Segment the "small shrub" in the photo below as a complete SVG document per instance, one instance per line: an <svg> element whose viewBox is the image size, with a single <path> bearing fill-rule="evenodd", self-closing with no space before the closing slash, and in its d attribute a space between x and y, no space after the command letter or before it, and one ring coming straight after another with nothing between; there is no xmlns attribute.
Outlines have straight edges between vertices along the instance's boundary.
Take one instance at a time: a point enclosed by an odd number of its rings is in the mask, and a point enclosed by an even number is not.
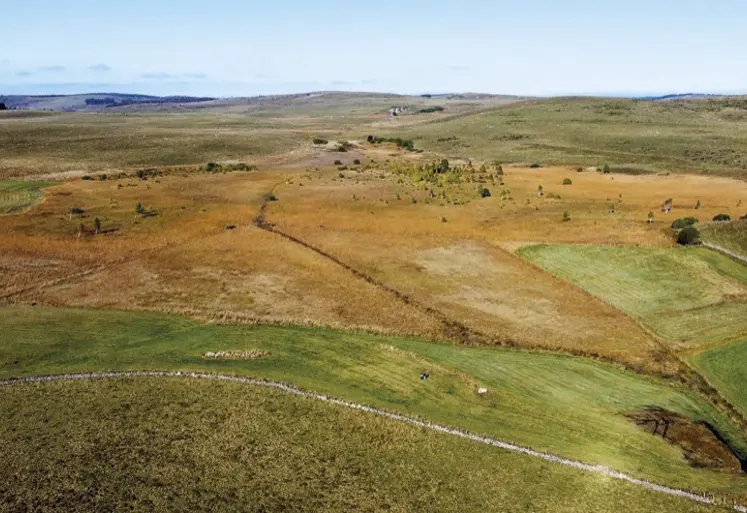
<svg viewBox="0 0 747 513"><path fill-rule="evenodd" d="M100 175L99 176L99 180L102 181L106 181L108 178L107 174L102 174Z"/></svg>
<svg viewBox="0 0 747 513"><path fill-rule="evenodd" d="M447 222L447 218L446 217L442 217L441 220L442 223L446 223Z"/></svg>
<svg viewBox="0 0 747 513"><path fill-rule="evenodd" d="M444 107L438 106L434 106L432 107L427 107L419 110L418 113L430 113L441 112L445 110Z"/></svg>
<svg viewBox="0 0 747 513"><path fill-rule="evenodd" d="M699 199L696 204L695 209L700 209L701 205L701 203Z"/></svg>
<svg viewBox="0 0 747 513"><path fill-rule="evenodd" d="M222 166L219 164L214 162L210 162L205 166L205 171L210 172L218 172L222 170Z"/></svg>
<svg viewBox="0 0 747 513"><path fill-rule="evenodd" d="M334 165L338 166L342 165L342 161L338 159L334 161Z"/></svg>
<svg viewBox="0 0 747 513"><path fill-rule="evenodd" d="M671 225L672 229L680 230L688 226L691 226L699 222L699 220L695 218L691 217L687 217L685 218L681 218L674 221Z"/></svg>
<svg viewBox="0 0 747 513"><path fill-rule="evenodd" d="M140 215L145 214L146 210L140 202L138 202L135 210L137 212L135 213Z"/></svg>
<svg viewBox="0 0 747 513"><path fill-rule="evenodd" d="M567 222L571 221L571 217L568 211L565 211L563 214L563 219L562 217L563 222Z"/></svg>
<svg viewBox="0 0 747 513"><path fill-rule="evenodd" d="M367 138L367 142L373 144L377 141L373 135L369 135Z"/></svg>
<svg viewBox="0 0 747 513"><path fill-rule="evenodd" d="M530 168L534 169L541 168L541 164L535 162L530 165Z"/></svg>
<svg viewBox="0 0 747 513"><path fill-rule="evenodd" d="M605 174L609 174L611 171L609 165L605 164L605 166L603 168L603 173Z"/></svg>
<svg viewBox="0 0 747 513"><path fill-rule="evenodd" d="M484 198L491 197L491 193L490 190L481 186L478 190L478 192L481 198Z"/></svg>
<svg viewBox="0 0 747 513"><path fill-rule="evenodd" d="M96 234L98 234L100 232L101 228L101 222L99 218L97 217L95 217L93 222L94 222L95 235Z"/></svg>
<svg viewBox="0 0 747 513"><path fill-rule="evenodd" d="M677 243L681 245L693 245L698 243L700 238L699 230L693 226L687 226L681 230L678 234L677 239Z"/></svg>
<svg viewBox="0 0 747 513"><path fill-rule="evenodd" d="M353 164L356 165L361 165L361 163L360 159L354 159Z"/></svg>
<svg viewBox="0 0 747 513"><path fill-rule="evenodd" d="M88 175L85 175L80 179L85 180L92 180L92 177Z"/></svg>
<svg viewBox="0 0 747 513"><path fill-rule="evenodd" d="M568 178L564 178L562 183L564 184L562 185L572 185L572 180Z"/></svg>
<svg viewBox="0 0 747 513"><path fill-rule="evenodd" d="M275 195L275 194L272 193L268 195L267 198L268 201L278 201L278 199Z"/></svg>
<svg viewBox="0 0 747 513"><path fill-rule="evenodd" d="M731 219L730 215L724 214L717 214L713 219L714 222L723 222L730 221Z"/></svg>
<svg viewBox="0 0 747 513"><path fill-rule="evenodd" d="M747 214L746 214L739 219L741 220L747 220Z"/></svg>
<svg viewBox="0 0 747 513"><path fill-rule="evenodd" d="M313 140L313 144L318 145L324 145L328 144L329 141L325 139L321 138L314 138Z"/></svg>
<svg viewBox="0 0 747 513"><path fill-rule="evenodd" d="M581 173L582 171L583 173L583 169L582 167L578 167L577 170L577 172Z"/></svg>

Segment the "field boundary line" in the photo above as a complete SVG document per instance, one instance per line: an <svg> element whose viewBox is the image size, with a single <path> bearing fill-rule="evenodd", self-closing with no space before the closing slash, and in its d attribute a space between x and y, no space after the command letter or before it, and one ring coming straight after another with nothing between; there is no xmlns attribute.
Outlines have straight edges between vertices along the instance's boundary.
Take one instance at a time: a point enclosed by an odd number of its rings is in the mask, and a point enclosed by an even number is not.
<svg viewBox="0 0 747 513"><path fill-rule="evenodd" d="M512 443L481 435L465 430L449 427L414 417L305 390L283 382L225 374L175 371L101 371L95 372L13 378L0 380L0 386L11 386L21 384L80 381L96 379L113 379L139 377L155 377L197 379L232 382L276 389L298 396L312 399L372 414L437 432L500 448L511 452L518 453L587 472L598 474L629 483L652 491L682 498L695 502L710 505L725 505L725 499L719 499L715 497L661 485L623 473L602 465L593 465L543 452ZM747 513L747 507L734 503L733 509L742 513Z"/></svg>
<svg viewBox="0 0 747 513"><path fill-rule="evenodd" d="M728 257L744 265L747 265L747 257L741 255L714 244L704 242L700 244L704 247Z"/></svg>

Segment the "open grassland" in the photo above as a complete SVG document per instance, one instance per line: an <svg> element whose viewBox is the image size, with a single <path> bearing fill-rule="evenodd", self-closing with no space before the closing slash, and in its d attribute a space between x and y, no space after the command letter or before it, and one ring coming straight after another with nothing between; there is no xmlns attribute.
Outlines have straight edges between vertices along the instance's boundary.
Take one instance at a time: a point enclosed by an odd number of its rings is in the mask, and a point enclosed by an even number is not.
<svg viewBox="0 0 747 513"><path fill-rule="evenodd" d="M731 403L735 405L743 414L747 415L747 367L745 363L747 359L747 342L744 338L727 345L700 352L695 352L688 357L689 361L717 387Z"/></svg>
<svg viewBox="0 0 747 513"><path fill-rule="evenodd" d="M706 249L676 248L667 249L550 245L537 245L520 249L520 254L527 259L635 316L663 336L690 346L737 337L747 332L747 267Z"/></svg>
<svg viewBox="0 0 747 513"><path fill-rule="evenodd" d="M724 248L737 254L747 256L747 219L743 220L741 219L730 222L715 222L706 224L698 227L701 233L701 237L704 242L708 242ZM747 216L747 207L745 207L746 213Z"/></svg>
<svg viewBox="0 0 747 513"><path fill-rule="evenodd" d="M132 179L100 181L77 180L49 190L46 201L31 213L7 217L0 227L0 296L16 301L88 307L113 307L186 313L212 319L320 324L438 336L439 332L433 320L410 307L393 302L391 297L310 251L251 225L266 195L283 176L282 172L227 173L166 176L145 181ZM94 235L94 218L101 221L101 233ZM142 204L145 214L136 213L136 204ZM84 213L71 214L73 207Z"/></svg>
<svg viewBox="0 0 747 513"><path fill-rule="evenodd" d="M3 329L0 335L0 378L105 370L159 369L196 370L244 375L287 382L307 389L424 418L588 462L598 463L671 485L747 497L741 474L715 469L698 469L689 465L680 449L632 423L624 414L656 406L714 426L740 455L747 449L744 436L706 402L690 391L582 359L504 350L469 348L410 339L328 331L314 328L226 326L204 325L184 318L110 311L7 307L0 310ZM205 352L253 350L269 353L263 358L248 360L219 360L204 358ZM477 396L476 388L483 386L489 389L488 397ZM432 374L425 383L418 377L423 370Z"/></svg>
<svg viewBox="0 0 747 513"><path fill-rule="evenodd" d="M510 104L487 112L457 117L443 122L419 125L391 133L416 140L419 147L455 158L496 159L506 162L602 166L607 163L614 168L634 173L666 171L679 172L698 172L747 178L747 161L743 149L747 140L747 99L718 99L660 102L620 99L559 98Z"/></svg>
<svg viewBox="0 0 747 513"><path fill-rule="evenodd" d="M23 385L4 388L0 403L6 417L0 427L3 464L0 468L0 510L67 511L329 511L536 512L551 513L628 511L632 513L707 512L715 509L544 462L345 409L238 384L150 379Z"/></svg>
<svg viewBox="0 0 747 513"><path fill-rule="evenodd" d="M38 202L42 199L42 189L55 184L51 182L32 182L4 181L0 180L0 215L5 214L14 214L25 210Z"/></svg>
<svg viewBox="0 0 747 513"><path fill-rule="evenodd" d="M659 102L617 99L564 98L523 101L512 97L434 99L368 94L320 93L312 94L210 102L185 106L137 106L91 113L26 113L10 112L0 115L0 136L3 140L4 161L0 165L0 178L60 172L107 172L159 165L190 165L213 161L248 160L253 162L308 161L308 144L314 136L363 140L369 134L415 139L416 147L435 154L456 158L550 165L601 166L608 162L615 170L634 173L667 171L715 174L745 178L747 165L742 149L747 138L747 103L742 99L718 99ZM393 119L388 114L390 107L409 107L409 113ZM420 113L420 110L441 106L445 111Z"/></svg>

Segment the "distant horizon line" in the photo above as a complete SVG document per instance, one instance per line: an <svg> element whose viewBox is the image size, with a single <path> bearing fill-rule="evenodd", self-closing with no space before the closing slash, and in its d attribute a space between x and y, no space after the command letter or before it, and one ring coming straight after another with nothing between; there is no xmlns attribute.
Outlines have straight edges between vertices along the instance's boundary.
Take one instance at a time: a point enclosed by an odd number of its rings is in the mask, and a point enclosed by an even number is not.
<svg viewBox="0 0 747 513"><path fill-rule="evenodd" d="M32 93L12 93L6 94L0 91L0 97L68 97L94 95L108 95L135 96L151 98L172 98L176 97L193 98L204 98L212 100L224 100L248 98L256 98L276 96L290 96L316 94L324 93L329 94L351 94L364 95L369 94L411 97L446 96L464 95L544 99L574 97L628 98L632 99L676 97L683 96L711 97L740 96L747 95L747 91L739 92L648 92L644 93L620 92L574 92L539 95L507 93L496 93L469 91L457 92L436 92L402 93L387 91L362 91L338 89L321 89L295 92L272 93L239 95L206 95L184 94L151 94L110 91L81 92L69 93L65 92L36 94Z"/></svg>

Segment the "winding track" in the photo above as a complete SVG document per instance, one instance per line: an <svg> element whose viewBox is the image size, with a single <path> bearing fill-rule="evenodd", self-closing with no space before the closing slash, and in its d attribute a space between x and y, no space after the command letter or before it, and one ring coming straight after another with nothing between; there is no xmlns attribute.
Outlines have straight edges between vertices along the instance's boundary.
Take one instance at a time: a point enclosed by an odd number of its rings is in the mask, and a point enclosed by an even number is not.
<svg viewBox="0 0 747 513"><path fill-rule="evenodd" d="M724 505L723 501L715 498L657 484L599 465L592 465L542 452L511 443L498 440L494 438L478 435L461 429L451 428L413 417L384 410L304 390L282 382L222 374L170 371L133 371L111 372L96 372L15 378L0 381L0 386L10 386L20 384L53 382L60 381L77 381L93 379L112 379L132 377L155 377L199 379L234 382L276 389L299 396L309 398L384 417L434 431L511 451L565 466L627 482L639 487L665 494L679 497L695 502L711 505ZM747 507L734 503L733 508L741 513L747 513Z"/></svg>

